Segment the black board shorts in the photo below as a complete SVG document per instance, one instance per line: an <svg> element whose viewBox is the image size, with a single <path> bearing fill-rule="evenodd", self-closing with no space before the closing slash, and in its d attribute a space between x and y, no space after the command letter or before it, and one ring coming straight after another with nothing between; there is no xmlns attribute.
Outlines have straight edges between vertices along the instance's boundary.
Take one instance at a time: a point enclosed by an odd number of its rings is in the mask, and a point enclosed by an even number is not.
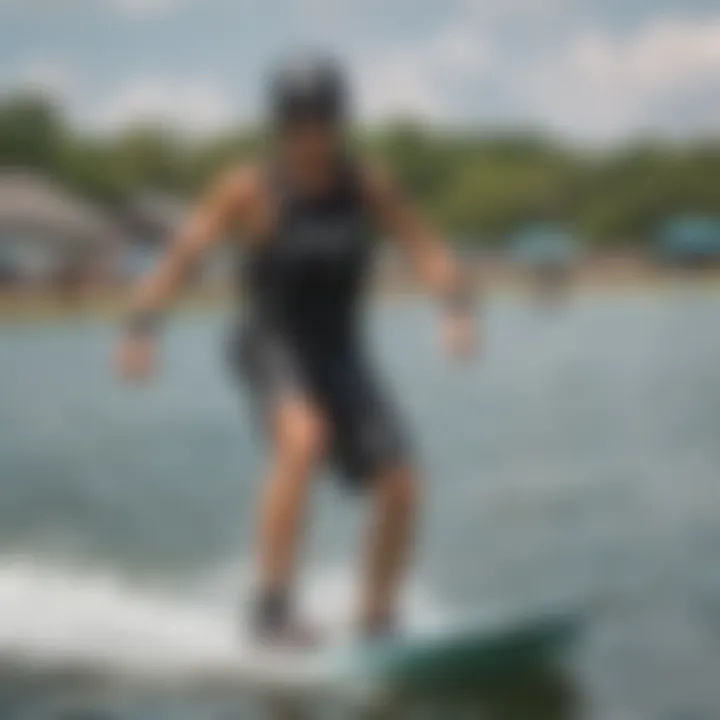
<svg viewBox="0 0 720 720"><path fill-rule="evenodd" d="M321 343L290 342L277 333L257 328L245 327L234 335L231 345L231 361L234 371L248 388L255 413L265 428L277 403L295 397L307 400L320 410L327 425L329 434L327 460L349 486L360 488L386 470L407 465L410 457L408 442L396 409L374 373L357 351L349 345L330 347Z"/></svg>

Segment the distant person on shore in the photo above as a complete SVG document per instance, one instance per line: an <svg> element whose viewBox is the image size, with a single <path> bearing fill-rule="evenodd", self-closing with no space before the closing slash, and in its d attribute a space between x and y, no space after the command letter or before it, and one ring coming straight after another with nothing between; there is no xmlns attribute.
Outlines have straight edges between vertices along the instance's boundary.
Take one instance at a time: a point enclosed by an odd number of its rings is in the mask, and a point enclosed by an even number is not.
<svg viewBox="0 0 720 720"><path fill-rule="evenodd" d="M522 270L523 278L537 304L544 307L555 307L566 300L572 288L573 277L578 260L578 250L574 238L566 231L551 225L536 225L525 229L515 240L511 249L515 260Z"/></svg>
<svg viewBox="0 0 720 720"><path fill-rule="evenodd" d="M316 641L293 611L293 574L309 480L321 462L328 458L350 487L370 493L374 504L373 522L368 536L358 620L360 633L369 638L396 630L398 588L409 558L417 498L416 478L410 442L390 396L368 361L360 320L363 289L379 234L397 240L421 280L437 293L443 308L443 340L451 355L468 356L474 344L469 295L459 269L438 237L408 203L387 172L356 159L346 147L347 91L341 69L330 59L309 57L291 60L277 69L270 82L269 105L273 150L264 161L229 170L219 178L154 270L138 287L116 357L120 374L129 379L143 379L153 368L162 311L200 257L222 238L241 237L245 251L243 316L230 342L232 365L244 382L269 439L270 455L258 517L258 584L252 608L253 629L262 642L296 645Z"/></svg>

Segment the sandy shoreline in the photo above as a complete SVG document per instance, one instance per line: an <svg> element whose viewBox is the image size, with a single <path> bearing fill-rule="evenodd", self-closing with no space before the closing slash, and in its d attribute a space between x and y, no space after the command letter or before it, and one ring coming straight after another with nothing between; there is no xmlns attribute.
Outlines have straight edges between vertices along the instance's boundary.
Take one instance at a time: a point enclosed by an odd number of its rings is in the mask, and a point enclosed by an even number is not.
<svg viewBox="0 0 720 720"><path fill-rule="evenodd" d="M49 290L0 293L0 325L34 322L49 322L75 318L102 318L113 320L121 315L125 306L128 289L115 287L90 290L68 297ZM703 270L699 272L654 270L642 272L622 270L613 272L600 271L596 268L592 271L581 271L572 276L567 292L583 294L608 293L632 294L692 288L712 292L720 290L720 269ZM235 293L227 287L204 287L188 290L178 304L179 310L189 312L218 310L229 307L236 297ZM534 291L532 286L520 272L486 272L477 273L477 286L482 295L530 294ZM418 289L405 278L380 278L376 284L376 293L390 298L394 296L400 299L416 293Z"/></svg>

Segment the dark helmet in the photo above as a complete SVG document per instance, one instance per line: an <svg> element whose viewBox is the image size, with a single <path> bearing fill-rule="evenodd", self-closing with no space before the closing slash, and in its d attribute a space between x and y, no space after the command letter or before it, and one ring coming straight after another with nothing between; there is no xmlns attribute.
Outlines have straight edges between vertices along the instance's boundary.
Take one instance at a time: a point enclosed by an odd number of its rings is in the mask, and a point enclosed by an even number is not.
<svg viewBox="0 0 720 720"><path fill-rule="evenodd" d="M315 119L333 122L341 122L347 114L347 90L342 70L338 64L327 56L303 56L289 57L276 68L270 77L270 113L275 124L280 126L287 125L297 120Z"/></svg>

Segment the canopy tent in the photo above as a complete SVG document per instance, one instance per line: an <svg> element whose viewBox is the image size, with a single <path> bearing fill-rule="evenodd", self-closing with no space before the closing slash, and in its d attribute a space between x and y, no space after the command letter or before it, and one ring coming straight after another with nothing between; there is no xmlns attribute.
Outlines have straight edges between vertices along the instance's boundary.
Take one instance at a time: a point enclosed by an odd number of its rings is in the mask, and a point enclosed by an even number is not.
<svg viewBox="0 0 720 720"><path fill-rule="evenodd" d="M46 178L29 172L16 170L0 173L0 240L10 238L14 240L23 236L31 236L78 249L104 245L117 239L118 231L113 222L98 208L66 191Z"/></svg>
<svg viewBox="0 0 720 720"><path fill-rule="evenodd" d="M569 232L557 227L543 224L528 225L518 232L511 240L510 244L511 256L521 265L530 269L559 268L569 268L578 258L578 247L576 242Z"/></svg>
<svg viewBox="0 0 720 720"><path fill-rule="evenodd" d="M687 264L704 264L710 262L720 262L720 219L699 216L695 217L687 216L672 219L664 223L657 232L654 244L661 260L668 263Z"/></svg>
<svg viewBox="0 0 720 720"><path fill-rule="evenodd" d="M106 278L114 273L115 251L122 236L117 226L101 209L69 192L45 177L25 171L12 170L0 173L0 281L3 285L16 282L45 283L49 281L57 282L59 278L102 277Z"/></svg>

